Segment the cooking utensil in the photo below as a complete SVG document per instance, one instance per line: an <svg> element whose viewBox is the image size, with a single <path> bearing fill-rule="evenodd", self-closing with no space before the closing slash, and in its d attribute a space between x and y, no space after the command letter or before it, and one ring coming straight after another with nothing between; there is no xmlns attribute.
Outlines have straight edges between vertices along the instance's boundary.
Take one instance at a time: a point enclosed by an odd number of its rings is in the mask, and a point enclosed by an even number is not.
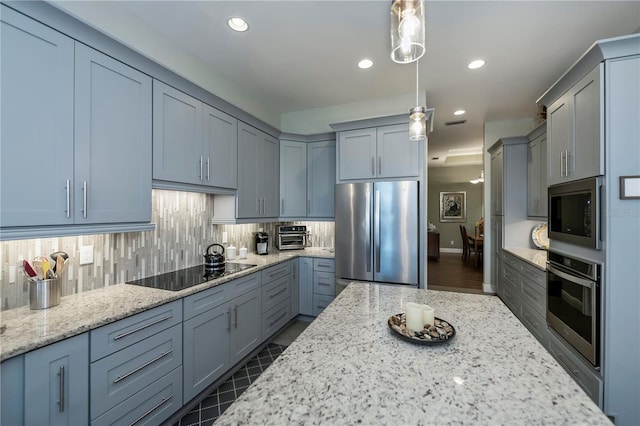
<svg viewBox="0 0 640 426"><path fill-rule="evenodd" d="M23 268L25 273L29 278L33 278L37 276L37 273L29 262L27 259L23 260Z"/></svg>
<svg viewBox="0 0 640 426"><path fill-rule="evenodd" d="M222 245L215 243L207 247L206 251L204 255L205 262L205 266L211 268L219 267L220 268L225 265L224 248ZM211 247L218 247L223 251L220 253L214 252L210 252Z"/></svg>
<svg viewBox="0 0 640 426"><path fill-rule="evenodd" d="M57 277L61 276L64 271L64 267L65 261L64 257L61 255L57 255L56 260L56 264L55 268L56 276Z"/></svg>
<svg viewBox="0 0 640 426"><path fill-rule="evenodd" d="M43 273L43 277L46 279L50 279L54 278L53 271L51 271L51 266L48 260L48 259L45 258L41 260L41 265Z"/></svg>
<svg viewBox="0 0 640 426"><path fill-rule="evenodd" d="M58 269L57 262L58 264L57 259L58 255L63 257L63 261L69 258L68 254L66 252L62 251L57 251L50 254L50 258L55 262L52 266L53 272L57 272L57 267Z"/></svg>

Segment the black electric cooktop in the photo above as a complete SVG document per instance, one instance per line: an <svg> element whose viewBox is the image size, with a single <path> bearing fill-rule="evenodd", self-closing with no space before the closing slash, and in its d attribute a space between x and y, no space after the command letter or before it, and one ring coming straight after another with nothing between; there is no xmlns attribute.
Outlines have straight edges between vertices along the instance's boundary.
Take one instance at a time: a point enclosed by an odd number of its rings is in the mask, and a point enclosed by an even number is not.
<svg viewBox="0 0 640 426"><path fill-rule="evenodd" d="M224 271L215 271L202 265L162 274L137 280L126 282L128 284L172 291L179 291L220 277L229 275L257 266L253 264L230 263L226 262Z"/></svg>

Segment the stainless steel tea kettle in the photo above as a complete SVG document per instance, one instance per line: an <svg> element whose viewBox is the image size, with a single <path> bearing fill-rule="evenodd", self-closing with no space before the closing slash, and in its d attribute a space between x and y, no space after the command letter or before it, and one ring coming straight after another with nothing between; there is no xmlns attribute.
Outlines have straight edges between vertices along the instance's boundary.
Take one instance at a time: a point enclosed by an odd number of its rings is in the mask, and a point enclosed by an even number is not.
<svg viewBox="0 0 640 426"><path fill-rule="evenodd" d="M224 247L220 244L214 243L207 247L204 257L205 261L204 262L205 267L210 268L220 269L224 269L225 265ZM211 248L215 246L219 247L223 251L220 253L214 252L210 252Z"/></svg>

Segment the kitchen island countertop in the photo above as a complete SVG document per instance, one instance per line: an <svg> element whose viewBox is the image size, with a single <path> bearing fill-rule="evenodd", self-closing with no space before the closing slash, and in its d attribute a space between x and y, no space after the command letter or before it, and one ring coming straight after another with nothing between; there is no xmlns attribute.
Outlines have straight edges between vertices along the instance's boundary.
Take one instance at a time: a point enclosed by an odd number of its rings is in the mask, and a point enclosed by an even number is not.
<svg viewBox="0 0 640 426"><path fill-rule="evenodd" d="M307 248L303 250L279 251L274 249L267 255L249 254L246 260L235 259L231 262L254 264L257 266L232 275L222 277L179 291L169 291L127 284L118 284L63 297L59 305L44 310L32 310L26 306L0 312L0 322L7 327L0 337L0 361L16 356L82 333L152 308L231 281L297 257L311 257L334 258L333 249L317 248Z"/></svg>
<svg viewBox="0 0 640 426"><path fill-rule="evenodd" d="M217 425L242 424L562 424L611 424L608 419L562 368L497 297L359 283L352 283L336 299L225 412L217 421ZM434 308L436 316L449 321L456 327L457 334L453 340L438 346L420 346L400 339L388 329L387 320L391 315L403 312L407 302L427 303Z"/></svg>

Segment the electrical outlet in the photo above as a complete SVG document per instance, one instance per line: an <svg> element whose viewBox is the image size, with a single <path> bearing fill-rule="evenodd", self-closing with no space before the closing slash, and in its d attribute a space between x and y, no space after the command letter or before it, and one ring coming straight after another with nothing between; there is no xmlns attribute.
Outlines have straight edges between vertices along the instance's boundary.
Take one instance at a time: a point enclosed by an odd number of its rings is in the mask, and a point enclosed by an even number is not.
<svg viewBox="0 0 640 426"><path fill-rule="evenodd" d="M222 243L227 243L228 241L228 233L225 231L223 231L222 236Z"/></svg>
<svg viewBox="0 0 640 426"><path fill-rule="evenodd" d="M453 247L454 244L454 240L451 240L450 243Z"/></svg>
<svg viewBox="0 0 640 426"><path fill-rule="evenodd" d="M80 249L80 265L93 264L94 260L93 246L81 246Z"/></svg>

